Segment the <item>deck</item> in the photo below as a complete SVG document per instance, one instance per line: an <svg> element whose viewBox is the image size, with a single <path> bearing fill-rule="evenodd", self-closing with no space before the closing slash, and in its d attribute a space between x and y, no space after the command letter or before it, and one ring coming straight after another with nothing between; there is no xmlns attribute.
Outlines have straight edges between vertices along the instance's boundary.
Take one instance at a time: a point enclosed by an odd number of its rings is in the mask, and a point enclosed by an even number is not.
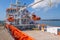
<svg viewBox="0 0 60 40"><path fill-rule="evenodd" d="M12 36L8 33L7 29L4 28L4 26L0 26L0 40L13 40Z"/></svg>

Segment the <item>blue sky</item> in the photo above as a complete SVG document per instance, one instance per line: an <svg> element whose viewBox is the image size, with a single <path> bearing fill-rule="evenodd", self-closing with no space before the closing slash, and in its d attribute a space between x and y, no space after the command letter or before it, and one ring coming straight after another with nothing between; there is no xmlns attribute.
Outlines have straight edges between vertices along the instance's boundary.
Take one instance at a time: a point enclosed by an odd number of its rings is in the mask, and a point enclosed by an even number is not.
<svg viewBox="0 0 60 40"><path fill-rule="evenodd" d="M43 9L39 10L37 10L37 11L31 8L31 7L27 9L31 12L33 12L34 11L36 15L41 17L43 19L60 19L60 3L57 8L55 7L54 7L50 9L45 12ZM0 0L0 20L4 20L6 17L6 8L8 8L10 4L10 1L12 0ZM29 4L34 2L34 0L21 0L21 3L26 3L26 5L30 5ZM15 0L13 0L13 3L15 3ZM38 11L39 11L39 12L38 13Z"/></svg>

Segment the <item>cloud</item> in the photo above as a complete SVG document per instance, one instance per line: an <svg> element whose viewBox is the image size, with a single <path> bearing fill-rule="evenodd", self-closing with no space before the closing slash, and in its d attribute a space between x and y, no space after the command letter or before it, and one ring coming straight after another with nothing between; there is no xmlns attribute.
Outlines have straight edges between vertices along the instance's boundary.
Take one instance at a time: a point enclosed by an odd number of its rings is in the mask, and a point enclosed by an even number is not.
<svg viewBox="0 0 60 40"><path fill-rule="evenodd" d="M41 9L44 8L42 9L47 10L53 7L58 7L59 3L60 5L60 0L45 0L41 2L36 4L33 6L31 7L37 10L37 9ZM37 2L41 0L34 0L34 2L32 4Z"/></svg>

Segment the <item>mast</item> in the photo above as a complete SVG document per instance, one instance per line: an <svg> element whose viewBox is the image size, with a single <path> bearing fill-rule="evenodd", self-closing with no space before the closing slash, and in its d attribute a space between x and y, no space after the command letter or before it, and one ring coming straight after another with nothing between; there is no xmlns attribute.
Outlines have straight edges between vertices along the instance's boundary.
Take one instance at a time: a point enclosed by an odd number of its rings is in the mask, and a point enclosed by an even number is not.
<svg viewBox="0 0 60 40"><path fill-rule="evenodd" d="M10 8L12 8L12 0L11 0L10 4Z"/></svg>
<svg viewBox="0 0 60 40"><path fill-rule="evenodd" d="M16 6L19 7L20 7L20 1L18 0L16 0Z"/></svg>
<svg viewBox="0 0 60 40"><path fill-rule="evenodd" d="M49 6L52 7L52 0L49 1Z"/></svg>
<svg viewBox="0 0 60 40"><path fill-rule="evenodd" d="M16 6L18 4L19 0L16 0Z"/></svg>

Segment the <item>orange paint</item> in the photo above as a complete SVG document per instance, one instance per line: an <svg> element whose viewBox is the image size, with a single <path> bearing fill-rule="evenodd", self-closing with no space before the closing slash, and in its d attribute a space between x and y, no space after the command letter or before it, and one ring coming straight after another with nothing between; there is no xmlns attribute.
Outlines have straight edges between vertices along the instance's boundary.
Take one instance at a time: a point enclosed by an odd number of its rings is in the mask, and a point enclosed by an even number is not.
<svg viewBox="0 0 60 40"><path fill-rule="evenodd" d="M33 20L36 21L40 20L42 18L35 16L37 15L33 14L32 17Z"/></svg>
<svg viewBox="0 0 60 40"><path fill-rule="evenodd" d="M6 24L6 27L8 27L11 33L11 34L15 40L35 40L33 38L24 33L20 30L16 28L16 27L12 25Z"/></svg>
<svg viewBox="0 0 60 40"><path fill-rule="evenodd" d="M40 20L40 17L32 17L33 20L36 21Z"/></svg>
<svg viewBox="0 0 60 40"><path fill-rule="evenodd" d="M14 20L14 18L13 17L9 17L7 20L10 22L13 22Z"/></svg>

